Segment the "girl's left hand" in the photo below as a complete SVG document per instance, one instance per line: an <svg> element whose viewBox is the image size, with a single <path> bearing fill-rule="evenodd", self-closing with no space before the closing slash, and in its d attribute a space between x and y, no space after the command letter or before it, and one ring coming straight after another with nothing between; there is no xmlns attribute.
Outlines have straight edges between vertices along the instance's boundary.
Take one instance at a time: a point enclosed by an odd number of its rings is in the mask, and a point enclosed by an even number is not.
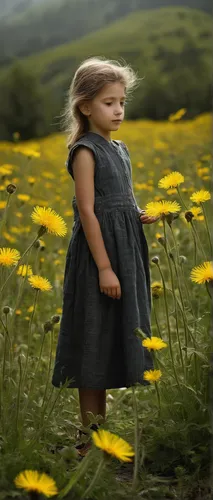
<svg viewBox="0 0 213 500"><path fill-rule="evenodd" d="M147 216L143 210L144 214L143 212L140 216L140 219L143 224L149 224L153 223L157 221L161 218L160 216L156 217Z"/></svg>

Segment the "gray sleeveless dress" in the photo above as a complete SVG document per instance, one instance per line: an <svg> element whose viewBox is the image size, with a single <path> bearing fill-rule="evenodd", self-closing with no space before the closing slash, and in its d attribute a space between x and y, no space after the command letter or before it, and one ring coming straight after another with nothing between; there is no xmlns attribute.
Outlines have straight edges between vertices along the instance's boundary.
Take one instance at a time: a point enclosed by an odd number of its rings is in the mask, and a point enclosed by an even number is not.
<svg viewBox="0 0 213 500"><path fill-rule="evenodd" d="M75 197L73 197L74 222L66 259L63 290L63 307L52 381L54 387L60 387L69 378L69 388L107 389L133 386L136 382L148 386L148 381L143 380L143 371L153 369L152 355L141 343L134 333L135 328L140 327L149 338L151 334L150 322L151 302L150 279L148 248L139 212L132 188L132 169L127 146L121 141L108 141L99 134L87 131L70 149L67 164L68 171L73 178L72 163L74 150L82 145L92 150L95 158L95 197L94 212L99 222L106 249L111 265L121 284L121 299L114 299L100 292L98 269L88 245L81 223Z"/></svg>

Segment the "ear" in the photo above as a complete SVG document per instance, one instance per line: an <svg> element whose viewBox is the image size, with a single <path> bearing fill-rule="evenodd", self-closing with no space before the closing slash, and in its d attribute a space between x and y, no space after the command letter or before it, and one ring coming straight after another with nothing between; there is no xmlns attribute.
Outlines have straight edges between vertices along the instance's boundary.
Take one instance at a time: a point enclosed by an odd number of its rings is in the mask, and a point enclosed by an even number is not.
<svg viewBox="0 0 213 500"><path fill-rule="evenodd" d="M90 114L90 108L88 103L81 103L83 104L79 105L79 108L82 114L84 114L86 116L90 116L91 112Z"/></svg>

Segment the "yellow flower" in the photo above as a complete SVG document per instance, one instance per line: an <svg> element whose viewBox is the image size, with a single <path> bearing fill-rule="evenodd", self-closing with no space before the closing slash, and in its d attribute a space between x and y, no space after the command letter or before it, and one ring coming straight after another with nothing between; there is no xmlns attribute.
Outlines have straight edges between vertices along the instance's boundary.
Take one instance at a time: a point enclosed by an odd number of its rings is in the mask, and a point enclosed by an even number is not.
<svg viewBox="0 0 213 500"><path fill-rule="evenodd" d="M210 199L211 199L211 195L209 191L201 189L200 191L194 192L190 198L192 201L198 204L202 202L204 202Z"/></svg>
<svg viewBox="0 0 213 500"><path fill-rule="evenodd" d="M160 294L162 294L163 290L162 283L157 281L154 281L151 285L152 294L153 298L159 298Z"/></svg>
<svg viewBox="0 0 213 500"><path fill-rule="evenodd" d="M23 488L29 492L33 492L40 493L46 496L46 497L50 497L56 495L58 491L56 484L53 478L52 478L45 473L41 473L40 475L38 471L29 470L25 470L18 474L14 480L14 482L17 488Z"/></svg>
<svg viewBox="0 0 213 500"><path fill-rule="evenodd" d="M65 211L64 214L66 216L73 216L74 213L72 209Z"/></svg>
<svg viewBox="0 0 213 500"><path fill-rule="evenodd" d="M147 338L142 341L142 345L148 349L149 351L152 350L159 350L163 348L167 347L167 343L165 343L162 339L158 337L152 336L151 338Z"/></svg>
<svg viewBox="0 0 213 500"><path fill-rule="evenodd" d="M0 248L0 265L7 266L9 266L16 265L20 258L20 252L15 249L7 248L3 247L5 248Z"/></svg>
<svg viewBox="0 0 213 500"><path fill-rule="evenodd" d="M161 179L160 180L158 184L158 187L166 189L171 188L177 187L179 185L184 182L184 176L179 172L175 171L167 175Z"/></svg>
<svg viewBox="0 0 213 500"><path fill-rule="evenodd" d="M41 175L45 178L50 179L55 179L55 174L51 173L53 172L47 171L43 171Z"/></svg>
<svg viewBox="0 0 213 500"><path fill-rule="evenodd" d="M58 215L55 211L50 208L36 206L33 211L31 215L33 222L40 225L45 227L48 232L54 234L58 236L65 236L67 232L67 229L66 224L62 218L62 217Z"/></svg>
<svg viewBox="0 0 213 500"><path fill-rule="evenodd" d="M32 305L28 307L30 308L27 309L27 312L31 313L34 309L34 306Z"/></svg>
<svg viewBox="0 0 213 500"><path fill-rule="evenodd" d="M174 213L180 211L181 209L180 205L175 201L171 202L171 201L162 200L164 201L153 202L149 202L146 206L145 208L146 214L147 216L151 216L156 217L160 216L164 214L165 215L169 213Z"/></svg>
<svg viewBox="0 0 213 500"><path fill-rule="evenodd" d="M3 176L7 176L12 174L11 168L8 168L7 165L2 165L0 168L0 175Z"/></svg>
<svg viewBox="0 0 213 500"><path fill-rule="evenodd" d="M4 209L6 206L6 201L0 201L0 209Z"/></svg>
<svg viewBox="0 0 213 500"><path fill-rule="evenodd" d="M30 196L26 194L18 194L17 197L19 200L24 201L28 201L30 198Z"/></svg>
<svg viewBox="0 0 213 500"><path fill-rule="evenodd" d="M36 178L32 176L28 176L27 179L28 183L30 184L34 184L36 180Z"/></svg>
<svg viewBox="0 0 213 500"><path fill-rule="evenodd" d="M26 273L28 277L29 276L33 274L32 269L30 265L24 265L26 264L18 266L17 275L19 275L23 277L27 276L26 275Z"/></svg>
<svg viewBox="0 0 213 500"><path fill-rule="evenodd" d="M171 122L177 121L181 119L184 115L186 112L186 108L182 108L180 109L175 113L169 115L168 120Z"/></svg>
<svg viewBox="0 0 213 500"><path fill-rule="evenodd" d="M63 313L62 312L62 308L60 307L56 309L56 312L59 314Z"/></svg>
<svg viewBox="0 0 213 500"><path fill-rule="evenodd" d="M108 454L114 456L120 460L126 462L132 462L131 456L132 458L135 454L131 445L129 445L126 441L115 434L103 429L100 429L96 432L92 432L92 437L94 444Z"/></svg>
<svg viewBox="0 0 213 500"><path fill-rule="evenodd" d="M135 165L139 168L143 168L144 166L144 162L140 161Z"/></svg>
<svg viewBox="0 0 213 500"><path fill-rule="evenodd" d="M159 380L162 375L162 374L161 370L149 370L144 372L144 376L143 378L151 383L153 383Z"/></svg>
<svg viewBox="0 0 213 500"><path fill-rule="evenodd" d="M2 234L6 240L7 240L11 243L15 243L17 240L15 237L11 236L8 232L4 231L3 230Z"/></svg>
<svg viewBox="0 0 213 500"><path fill-rule="evenodd" d="M202 284L206 282L213 281L213 262L209 261L206 261L198 266L194 267L191 272L190 276L191 280L199 284Z"/></svg>
<svg viewBox="0 0 213 500"><path fill-rule="evenodd" d="M17 310L15 311L16 315L21 315L22 313L23 312L19 309L15 309Z"/></svg>
<svg viewBox="0 0 213 500"><path fill-rule="evenodd" d="M194 206L190 208L189 211L193 213L194 216L193 219L198 220L204 220L204 215L203 217L202 211L200 207L198 207Z"/></svg>
<svg viewBox="0 0 213 500"><path fill-rule="evenodd" d="M34 150L26 146L22 145L17 145L19 146L15 146L13 149L14 152L17 152L27 156L29 158L35 157L36 158L40 157L40 152Z"/></svg>
<svg viewBox="0 0 213 500"><path fill-rule="evenodd" d="M29 277L28 280L32 287L38 290L43 291L48 291L52 289L52 286L48 280L48 279L42 277L37 275L33 275Z"/></svg>

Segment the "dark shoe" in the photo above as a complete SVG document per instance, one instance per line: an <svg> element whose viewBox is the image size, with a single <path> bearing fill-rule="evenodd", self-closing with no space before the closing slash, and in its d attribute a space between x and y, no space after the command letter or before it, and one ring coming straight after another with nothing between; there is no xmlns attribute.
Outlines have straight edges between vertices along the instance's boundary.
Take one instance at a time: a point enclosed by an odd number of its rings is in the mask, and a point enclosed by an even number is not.
<svg viewBox="0 0 213 500"><path fill-rule="evenodd" d="M75 444L75 448L78 453L80 457L84 457L91 447L92 443L92 440L90 436L88 440L86 443L80 443L76 445ZM100 425L101 424L92 424L89 428L93 431L97 431ZM79 437L82 437L82 435L88 435L87 433L79 429Z"/></svg>

